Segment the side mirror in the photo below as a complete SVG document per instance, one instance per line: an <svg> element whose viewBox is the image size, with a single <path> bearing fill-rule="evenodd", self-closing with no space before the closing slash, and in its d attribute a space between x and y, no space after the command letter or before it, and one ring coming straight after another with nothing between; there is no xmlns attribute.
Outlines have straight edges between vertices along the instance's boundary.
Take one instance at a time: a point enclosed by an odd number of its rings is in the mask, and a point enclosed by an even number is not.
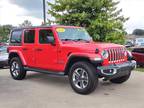
<svg viewBox="0 0 144 108"><path fill-rule="evenodd" d="M48 43L53 44L51 45L55 45L55 40L53 36L48 36L47 39Z"/></svg>

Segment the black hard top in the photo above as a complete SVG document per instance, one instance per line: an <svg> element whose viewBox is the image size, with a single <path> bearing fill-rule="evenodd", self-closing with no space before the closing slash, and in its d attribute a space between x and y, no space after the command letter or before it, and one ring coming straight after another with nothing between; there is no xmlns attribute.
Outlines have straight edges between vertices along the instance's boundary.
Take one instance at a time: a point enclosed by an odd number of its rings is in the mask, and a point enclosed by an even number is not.
<svg viewBox="0 0 144 108"><path fill-rule="evenodd" d="M17 27L12 29L12 31L17 30L32 29L39 28L49 28L54 26L32 26L30 27Z"/></svg>
<svg viewBox="0 0 144 108"><path fill-rule="evenodd" d="M59 25L51 25L47 26L35 26L27 27L23 27L13 28L12 32L14 30L19 30L30 29L41 28L45 28L58 27L77 27L75 26L71 26Z"/></svg>

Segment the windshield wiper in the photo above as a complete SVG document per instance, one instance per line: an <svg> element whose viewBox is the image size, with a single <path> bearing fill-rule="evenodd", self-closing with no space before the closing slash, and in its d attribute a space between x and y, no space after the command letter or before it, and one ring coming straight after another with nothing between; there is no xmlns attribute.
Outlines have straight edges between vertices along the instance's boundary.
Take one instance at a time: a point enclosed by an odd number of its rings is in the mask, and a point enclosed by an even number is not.
<svg viewBox="0 0 144 108"><path fill-rule="evenodd" d="M74 41L71 39L60 39L63 41Z"/></svg>
<svg viewBox="0 0 144 108"><path fill-rule="evenodd" d="M74 41L81 41L90 42L88 40L82 39L74 39Z"/></svg>
<svg viewBox="0 0 144 108"><path fill-rule="evenodd" d="M89 43L90 41L83 39L60 39L63 41L76 41L74 42L83 41Z"/></svg>

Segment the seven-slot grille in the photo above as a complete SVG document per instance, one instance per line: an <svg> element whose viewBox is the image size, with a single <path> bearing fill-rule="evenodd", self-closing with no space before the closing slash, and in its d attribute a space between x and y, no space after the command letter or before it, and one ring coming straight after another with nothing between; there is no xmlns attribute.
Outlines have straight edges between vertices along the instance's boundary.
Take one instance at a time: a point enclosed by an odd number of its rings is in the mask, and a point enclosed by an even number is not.
<svg viewBox="0 0 144 108"><path fill-rule="evenodd" d="M111 48L113 49L109 49L107 50L109 55L108 59L110 63L111 61L111 63L114 62L118 62L126 60L125 59L125 54L124 56L125 50L124 48Z"/></svg>

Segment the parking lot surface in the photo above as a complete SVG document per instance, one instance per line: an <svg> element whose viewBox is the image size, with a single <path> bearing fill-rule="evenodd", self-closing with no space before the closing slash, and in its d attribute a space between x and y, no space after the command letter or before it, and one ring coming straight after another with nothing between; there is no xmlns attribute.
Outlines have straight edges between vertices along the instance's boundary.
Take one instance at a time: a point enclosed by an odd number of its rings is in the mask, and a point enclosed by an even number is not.
<svg viewBox="0 0 144 108"><path fill-rule="evenodd" d="M80 95L75 93L71 88L67 77L64 77L50 76L46 74L37 73L33 72L28 72L26 79L19 81L13 80L10 75L8 69L3 69L1 70L0 71L0 108L144 108L144 73L140 72L132 72L131 78L126 83L118 85L107 82L104 82L100 80L98 87L92 94L88 95Z"/></svg>

